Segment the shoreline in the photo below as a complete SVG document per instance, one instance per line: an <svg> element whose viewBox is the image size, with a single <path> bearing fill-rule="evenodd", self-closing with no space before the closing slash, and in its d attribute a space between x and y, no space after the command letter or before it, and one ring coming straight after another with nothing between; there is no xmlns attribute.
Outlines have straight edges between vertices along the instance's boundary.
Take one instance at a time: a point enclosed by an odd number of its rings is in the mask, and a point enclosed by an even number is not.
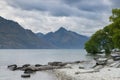
<svg viewBox="0 0 120 80"><path fill-rule="evenodd" d="M120 73L120 68L103 68L98 72L94 72L94 70L92 69L87 70L81 69L63 69L59 70L61 69L57 70L54 70L54 72L56 75L58 79L59 80L120 80L120 75L119 77ZM78 72L78 74L75 73Z"/></svg>
<svg viewBox="0 0 120 80"><path fill-rule="evenodd" d="M96 66L98 67L93 68L91 67L95 66L95 62L94 60L92 61L85 61L81 63L76 63L72 64L68 63L65 67L64 65L65 68L46 70L44 71L50 72L48 71L53 71L50 73L54 75L58 78L55 80L120 80L119 73L120 75L120 68L116 68L115 66L118 62L119 64L119 61L115 61L107 66L106 64L104 67L100 65ZM85 67L88 63L92 65L89 65L89 68L88 66L86 67Z"/></svg>
<svg viewBox="0 0 120 80"><path fill-rule="evenodd" d="M81 65L81 63L76 64L72 65L66 65L72 68L58 69L53 70L53 71L56 75L58 78L58 80L120 80L120 58L118 56L111 57L113 56L110 57L112 58L100 58L100 57L96 60L90 61L90 65L92 62L92 65L88 67L87 65L87 68L85 64ZM115 57L118 59L116 61L116 59L114 60Z"/></svg>
<svg viewBox="0 0 120 80"><path fill-rule="evenodd" d="M66 62L48 62L48 64L47 65L35 64L36 65L25 64L21 66L15 65L17 64L11 65L9 65L8 68L9 69L13 71L18 70L23 71L25 74L21 75L24 76L29 76L34 73L38 71L52 71L51 75L52 74L55 74L58 79L56 80L120 80L120 58L117 54L117 56L112 56L108 58L102 56L101 58L99 54L99 57L89 61L82 61ZM25 75L27 74L26 73L28 74L30 75Z"/></svg>

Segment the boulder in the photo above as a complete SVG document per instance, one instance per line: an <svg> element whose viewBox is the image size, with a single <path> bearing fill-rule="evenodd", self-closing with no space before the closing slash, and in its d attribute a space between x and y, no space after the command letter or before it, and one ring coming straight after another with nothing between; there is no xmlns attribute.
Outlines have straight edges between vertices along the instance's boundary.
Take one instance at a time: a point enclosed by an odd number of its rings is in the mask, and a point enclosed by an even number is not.
<svg viewBox="0 0 120 80"><path fill-rule="evenodd" d="M59 66L63 63L61 62L48 62L48 65L55 66Z"/></svg>
<svg viewBox="0 0 120 80"><path fill-rule="evenodd" d="M96 56L99 58L105 58L106 57L105 53L99 54L99 52Z"/></svg>
<svg viewBox="0 0 120 80"><path fill-rule="evenodd" d="M99 65L106 65L107 63L107 58L99 58L96 60L96 64Z"/></svg>
<svg viewBox="0 0 120 80"><path fill-rule="evenodd" d="M79 65L79 69L86 69L84 67L80 66Z"/></svg>
<svg viewBox="0 0 120 80"><path fill-rule="evenodd" d="M59 69L63 67L59 66L56 66L44 65L45 66L38 67L37 71L38 69L40 71L44 70L48 70Z"/></svg>
<svg viewBox="0 0 120 80"><path fill-rule="evenodd" d="M26 69L25 68L24 73L30 74L36 72L36 70L33 70L29 68L30 69Z"/></svg>
<svg viewBox="0 0 120 80"><path fill-rule="evenodd" d="M17 69L17 65L15 64L11 65L9 65L8 68L9 69L13 71Z"/></svg>
<svg viewBox="0 0 120 80"><path fill-rule="evenodd" d="M114 54L116 53L112 54L111 53L111 57L112 57L114 61L116 61L120 60L120 55L118 54Z"/></svg>
<svg viewBox="0 0 120 80"><path fill-rule="evenodd" d="M24 68L30 66L30 64L24 64L22 67Z"/></svg>
<svg viewBox="0 0 120 80"><path fill-rule="evenodd" d="M30 78L30 74L24 74L20 76L23 78Z"/></svg>
<svg viewBox="0 0 120 80"><path fill-rule="evenodd" d="M16 70L22 70L24 68L22 67L17 67Z"/></svg>
<svg viewBox="0 0 120 80"><path fill-rule="evenodd" d="M108 59L107 62L107 66L109 66L113 63L116 62L112 59Z"/></svg>
<svg viewBox="0 0 120 80"><path fill-rule="evenodd" d="M116 61L120 60L120 56L117 56L112 58L114 59L112 60Z"/></svg>
<svg viewBox="0 0 120 80"><path fill-rule="evenodd" d="M43 65L40 64L36 64L35 67L39 67Z"/></svg>
<svg viewBox="0 0 120 80"><path fill-rule="evenodd" d="M83 61L76 61L73 63L81 63Z"/></svg>
<svg viewBox="0 0 120 80"><path fill-rule="evenodd" d="M39 69L34 66L29 66L25 68L24 69L24 73L30 73L28 74L33 73L37 71Z"/></svg>

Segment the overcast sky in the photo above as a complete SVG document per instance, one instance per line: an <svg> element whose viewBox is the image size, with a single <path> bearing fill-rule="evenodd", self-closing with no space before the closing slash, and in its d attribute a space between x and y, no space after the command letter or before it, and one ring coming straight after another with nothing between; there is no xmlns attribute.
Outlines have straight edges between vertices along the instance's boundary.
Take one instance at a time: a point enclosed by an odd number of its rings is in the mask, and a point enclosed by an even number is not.
<svg viewBox="0 0 120 80"><path fill-rule="evenodd" d="M53 32L60 28L61 26L66 28L66 29L74 31L83 35L85 35L89 36L93 34L96 31L100 29L101 29L108 24L109 24L109 19L108 19L111 14L112 7L113 8L119 8L120 6L120 0L0 0L0 16L2 16L2 17L16 21L20 24L26 29L30 29L34 32L38 32L47 33L51 31L53 31Z"/></svg>

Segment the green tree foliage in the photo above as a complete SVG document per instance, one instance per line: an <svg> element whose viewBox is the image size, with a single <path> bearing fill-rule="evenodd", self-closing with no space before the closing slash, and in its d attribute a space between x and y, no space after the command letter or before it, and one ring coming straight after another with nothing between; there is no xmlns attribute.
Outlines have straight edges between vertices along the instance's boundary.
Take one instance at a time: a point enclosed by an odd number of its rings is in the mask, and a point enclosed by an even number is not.
<svg viewBox="0 0 120 80"><path fill-rule="evenodd" d="M110 21L114 22L118 20L120 20L120 9L116 8L118 9L113 9L112 12L112 16L110 16L109 20L110 18Z"/></svg>
<svg viewBox="0 0 120 80"><path fill-rule="evenodd" d="M110 54L111 50L115 48L119 48L120 50L120 9L113 9L112 12L112 16L109 17L111 18L109 18L112 23L100 30L99 30L94 34L93 34L89 40L89 41L86 42L85 47L85 48L87 52L92 54L96 54L102 50L105 50L105 52L107 55Z"/></svg>

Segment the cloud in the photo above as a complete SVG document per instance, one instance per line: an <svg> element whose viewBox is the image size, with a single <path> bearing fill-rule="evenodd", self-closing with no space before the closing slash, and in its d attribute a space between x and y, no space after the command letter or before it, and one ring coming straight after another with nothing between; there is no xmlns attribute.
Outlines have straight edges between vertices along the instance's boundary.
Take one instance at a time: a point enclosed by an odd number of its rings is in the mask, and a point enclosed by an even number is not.
<svg viewBox="0 0 120 80"><path fill-rule="evenodd" d="M92 12L98 12L96 11L100 12L106 10L104 9L108 9L108 5L103 1L99 0L91 0L93 1L85 0L63 0L63 2L67 3L67 5L73 6L79 9L80 10L88 11L89 13L89 11ZM98 5L98 3L99 3L99 4Z"/></svg>
<svg viewBox="0 0 120 80"><path fill-rule="evenodd" d="M72 16L83 17L90 18L88 17L93 16L94 14L106 11L107 8L108 10L108 7L103 1L99 0L91 0L93 1L85 0L87 1L83 0L55 0L57 1L53 0L47 0L49 1L39 0L30 1L28 0L15 0L13 1L9 0L8 3L9 4L14 7L16 7L20 8L24 10L37 10L41 11L48 12L52 15L55 16ZM98 3L100 4L97 4ZM89 13L89 16L88 15Z"/></svg>
<svg viewBox="0 0 120 80"><path fill-rule="evenodd" d="M120 0L110 0L111 4L111 7L114 8L120 8Z"/></svg>
<svg viewBox="0 0 120 80"><path fill-rule="evenodd" d="M80 0L41 0L20 0L0 0L0 15L8 19L11 19L18 22L25 28L30 29L34 32L41 32L46 33L48 32L57 30L59 27L63 26L68 29L74 31L75 31L78 33L90 36L92 34L99 29L103 28L103 27L109 23L108 18L111 14L111 9L114 7L119 7L119 3L118 5L119 0Z"/></svg>

